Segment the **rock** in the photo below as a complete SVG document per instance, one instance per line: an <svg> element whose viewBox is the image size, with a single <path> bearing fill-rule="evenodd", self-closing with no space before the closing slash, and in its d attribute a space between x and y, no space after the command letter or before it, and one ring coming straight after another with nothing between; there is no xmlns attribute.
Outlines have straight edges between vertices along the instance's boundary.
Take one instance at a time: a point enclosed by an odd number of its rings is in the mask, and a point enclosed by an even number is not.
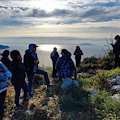
<svg viewBox="0 0 120 120"><path fill-rule="evenodd" d="M54 98L52 97L47 97L46 100L52 100Z"/></svg>
<svg viewBox="0 0 120 120"><path fill-rule="evenodd" d="M108 82L108 84L114 84L116 81L116 79L109 79Z"/></svg>
<svg viewBox="0 0 120 120"><path fill-rule="evenodd" d="M97 90L96 89L92 89L91 92L92 96L93 95L97 94Z"/></svg>
<svg viewBox="0 0 120 120"><path fill-rule="evenodd" d="M29 110L27 110L23 113L26 115L30 115L31 113L31 111Z"/></svg>
<svg viewBox="0 0 120 120"><path fill-rule="evenodd" d="M120 99L120 94L114 94L112 97L114 100L119 99Z"/></svg>
<svg viewBox="0 0 120 120"><path fill-rule="evenodd" d="M116 82L119 86L120 84L120 76L117 76L116 78Z"/></svg>
<svg viewBox="0 0 120 120"><path fill-rule="evenodd" d="M120 85L113 85L111 89L113 90L120 91Z"/></svg>
<svg viewBox="0 0 120 120"><path fill-rule="evenodd" d="M46 110L46 106L42 107L41 106L41 110Z"/></svg>

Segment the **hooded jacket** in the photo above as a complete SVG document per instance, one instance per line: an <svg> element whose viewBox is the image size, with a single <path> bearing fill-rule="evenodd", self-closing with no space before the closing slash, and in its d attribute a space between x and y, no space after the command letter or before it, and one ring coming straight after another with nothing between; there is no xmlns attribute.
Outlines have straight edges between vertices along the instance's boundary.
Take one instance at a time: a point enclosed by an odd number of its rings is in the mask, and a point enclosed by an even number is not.
<svg viewBox="0 0 120 120"><path fill-rule="evenodd" d="M34 55L32 54L32 50L34 46L34 44L30 44L29 47L29 49L25 51L24 59L24 63L25 69L27 74L33 74L34 72L33 71L35 63L33 62L36 60L38 60L37 53L34 53ZM37 66L38 68L38 65Z"/></svg>
<svg viewBox="0 0 120 120"><path fill-rule="evenodd" d="M70 66L70 73L72 77L73 73L73 70L75 70L75 67L73 62L71 58L71 54L65 55L65 54L61 56L63 57L59 57L56 64L56 70L59 74L59 71L64 60L68 60L68 62Z"/></svg>
<svg viewBox="0 0 120 120"><path fill-rule="evenodd" d="M6 66L2 63L0 61L0 94L2 90L2 89L6 88L6 90L9 84L9 80L11 80L7 78L13 76L12 75L8 70ZM10 73L10 76L8 74L6 73Z"/></svg>

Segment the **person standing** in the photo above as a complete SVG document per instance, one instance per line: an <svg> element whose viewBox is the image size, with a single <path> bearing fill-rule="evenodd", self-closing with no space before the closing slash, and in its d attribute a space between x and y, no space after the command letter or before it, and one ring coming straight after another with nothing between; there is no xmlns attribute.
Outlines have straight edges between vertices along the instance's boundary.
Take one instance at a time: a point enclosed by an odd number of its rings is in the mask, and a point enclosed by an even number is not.
<svg viewBox="0 0 120 120"><path fill-rule="evenodd" d="M76 63L76 67L79 67L80 65L81 59L81 55L82 57L83 53L79 46L76 46L76 50L74 52Z"/></svg>
<svg viewBox="0 0 120 120"><path fill-rule="evenodd" d="M32 98L33 96L32 89L33 79L35 74L39 74L43 75L47 85L47 88L51 87L53 85L50 85L50 82L48 77L48 73L46 71L39 69L38 68L39 61L37 56L36 49L38 46L35 44L29 44L29 49L25 51L24 60L24 64L26 71L28 79L28 88L29 98Z"/></svg>
<svg viewBox="0 0 120 120"><path fill-rule="evenodd" d="M50 57L52 60L53 68L52 73L52 77L55 78L56 76L56 72L55 68L57 59L59 58L59 54L58 54L56 46L55 48L54 46L53 51L50 55Z"/></svg>
<svg viewBox="0 0 120 120"><path fill-rule="evenodd" d="M4 110L4 103L6 96L7 90L8 84L9 86L9 81L12 75L11 73L7 68L1 61L0 64L0 120L4 119L3 118Z"/></svg>
<svg viewBox="0 0 120 120"><path fill-rule="evenodd" d="M10 70L12 73L12 75L11 82L14 87L15 93L15 99L16 109L22 109L22 106L19 102L20 92L22 88L24 93L23 99L23 103L27 101L27 96L28 90L27 85L25 81L25 76L26 78L24 64L22 63L21 58L20 52L17 50L13 50L10 55L12 59L10 66Z"/></svg>
<svg viewBox="0 0 120 120"><path fill-rule="evenodd" d="M114 39L116 40L116 43L115 44L111 43L110 43L113 48L114 58L114 68L113 66L114 70L118 65L120 68L120 36L118 35L116 35Z"/></svg>
<svg viewBox="0 0 120 120"><path fill-rule="evenodd" d="M8 56L9 56L10 52L9 50L5 50L4 52L3 50L2 59L1 57L1 61L9 70L10 65L10 61L11 62Z"/></svg>

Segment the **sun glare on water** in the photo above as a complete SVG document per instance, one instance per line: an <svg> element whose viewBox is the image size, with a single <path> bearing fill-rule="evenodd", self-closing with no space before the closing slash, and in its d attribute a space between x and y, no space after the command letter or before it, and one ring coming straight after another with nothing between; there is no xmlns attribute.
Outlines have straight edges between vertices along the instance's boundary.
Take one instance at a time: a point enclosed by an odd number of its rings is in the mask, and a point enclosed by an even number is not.
<svg viewBox="0 0 120 120"><path fill-rule="evenodd" d="M39 45L39 49L43 51L53 51L53 49L55 46L58 50L59 48L59 46L57 45Z"/></svg>

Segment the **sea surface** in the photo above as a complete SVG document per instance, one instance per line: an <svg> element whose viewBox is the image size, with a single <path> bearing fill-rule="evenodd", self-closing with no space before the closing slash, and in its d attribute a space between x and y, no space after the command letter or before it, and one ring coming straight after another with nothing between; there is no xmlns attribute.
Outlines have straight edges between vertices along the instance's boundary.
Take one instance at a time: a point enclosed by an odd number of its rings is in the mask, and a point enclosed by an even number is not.
<svg viewBox="0 0 120 120"><path fill-rule="evenodd" d="M53 48L53 47L57 47L58 49L59 56L61 56L61 49L66 49L72 53L72 58L75 64L75 59L73 54L75 50L76 46L80 46L81 50L82 50L84 55L82 56L82 60L87 57L95 56L96 57L101 57L105 55L106 49L104 45L99 45L86 43L80 44L79 42L77 45L75 41L75 43L73 42L72 44L68 42L70 40L67 40L67 43L62 43L46 42L41 42L43 43L34 41L33 40L32 43L36 43L38 45L37 50L37 52L40 64L39 65L39 66L44 67L50 67L52 66L52 62L50 58L50 53L52 52ZM12 51L13 50L19 50L22 56L22 59L25 53L25 50L29 49L28 48L28 46L31 42L32 41L26 40L29 42L22 42L22 40L19 40L18 42L12 39L7 40L5 39L0 39L0 45L5 45L9 46L8 50ZM5 49L1 49L1 54L4 50Z"/></svg>

